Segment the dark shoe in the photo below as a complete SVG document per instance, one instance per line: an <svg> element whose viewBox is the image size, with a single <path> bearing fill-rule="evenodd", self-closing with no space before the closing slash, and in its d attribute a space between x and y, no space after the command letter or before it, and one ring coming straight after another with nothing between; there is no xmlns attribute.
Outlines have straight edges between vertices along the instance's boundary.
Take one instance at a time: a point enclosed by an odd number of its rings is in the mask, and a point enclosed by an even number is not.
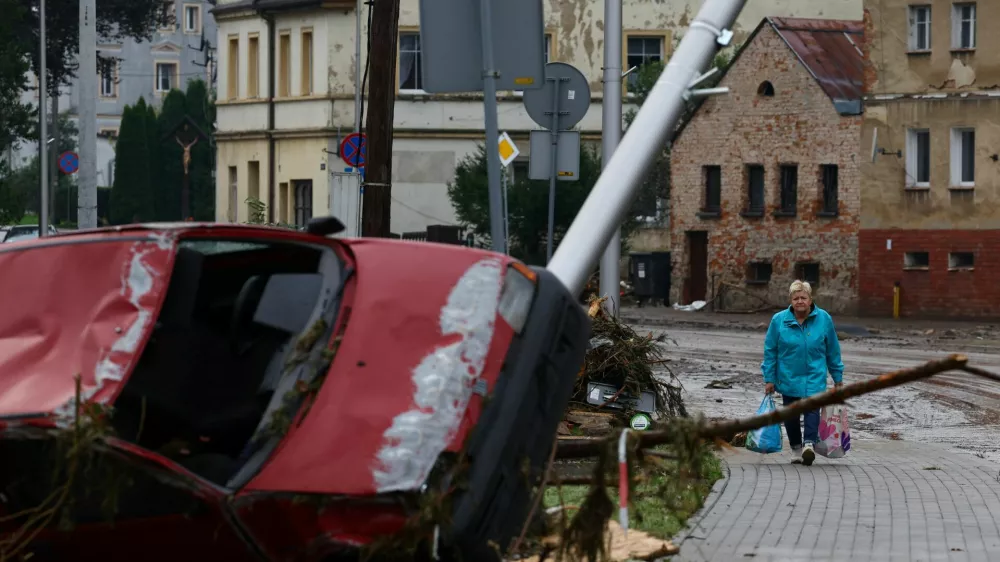
<svg viewBox="0 0 1000 562"><path fill-rule="evenodd" d="M803 448L802 453L802 463L806 466L810 466L814 462L815 458L815 454L812 443L806 443Z"/></svg>

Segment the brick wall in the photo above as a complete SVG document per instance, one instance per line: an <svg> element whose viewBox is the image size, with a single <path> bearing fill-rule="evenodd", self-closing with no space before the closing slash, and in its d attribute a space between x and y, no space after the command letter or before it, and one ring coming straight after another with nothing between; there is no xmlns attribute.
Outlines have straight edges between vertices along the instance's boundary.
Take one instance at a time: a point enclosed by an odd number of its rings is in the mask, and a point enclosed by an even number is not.
<svg viewBox="0 0 1000 562"><path fill-rule="evenodd" d="M819 262L821 279L814 292L817 304L834 312L852 312L856 297L857 238L859 207L859 159L860 116L842 117L835 111L832 102L775 31L766 25L743 51L720 85L730 87L730 94L708 99L675 142L672 153L671 232L673 258L672 300L688 302L684 289L690 273L686 231L708 231L708 298L712 298L712 286L731 285L722 304L729 309L759 308L763 302L786 303L788 286L796 277L796 262ZM762 164L765 168L765 216L747 219L739 214L746 207L746 164ZM795 217L775 217L772 213L779 208L780 170L781 164L798 164L798 200ZM839 165L839 204L837 217L819 217L822 193L819 170L821 164ZM704 165L718 165L722 168L721 213L718 218L698 218L704 202ZM772 261L772 280L764 285L746 285L747 265L758 260ZM774 97L757 96L758 86L766 79L774 85Z"/></svg>
<svg viewBox="0 0 1000 562"><path fill-rule="evenodd" d="M860 230L859 243L859 264L860 309L867 315L887 316L892 314L894 283L898 281L901 287L901 316L1000 318L1000 230L873 230ZM953 252L972 252L974 260L972 269L949 268L949 254ZM907 252L927 252L930 261L926 268L905 268L904 257ZM887 240L891 240L891 249L887 249Z"/></svg>

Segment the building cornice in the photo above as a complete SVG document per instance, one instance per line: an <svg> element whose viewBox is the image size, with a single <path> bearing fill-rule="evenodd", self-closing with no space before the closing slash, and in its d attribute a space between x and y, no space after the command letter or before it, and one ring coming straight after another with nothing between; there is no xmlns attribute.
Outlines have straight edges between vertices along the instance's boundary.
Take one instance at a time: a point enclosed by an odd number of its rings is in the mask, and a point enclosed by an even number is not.
<svg viewBox="0 0 1000 562"><path fill-rule="evenodd" d="M944 92L900 93L890 93L866 95L863 100L867 103L875 103L905 100L910 101L920 101L969 100L1000 99L1000 90L980 90L976 91Z"/></svg>

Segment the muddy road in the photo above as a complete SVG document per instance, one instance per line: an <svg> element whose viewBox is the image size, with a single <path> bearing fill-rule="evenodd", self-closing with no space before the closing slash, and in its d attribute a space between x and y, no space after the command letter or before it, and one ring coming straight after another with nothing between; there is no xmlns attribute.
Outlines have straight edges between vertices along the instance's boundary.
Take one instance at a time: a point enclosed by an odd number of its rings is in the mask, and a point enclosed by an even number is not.
<svg viewBox="0 0 1000 562"><path fill-rule="evenodd" d="M859 438L869 433L888 438L945 444L964 454L973 454L1000 464L1000 384L962 373L936 375L931 380L877 392L850 401L852 430ZM704 413L708 418L728 418L754 415L763 395L763 383L760 371L764 333L718 328L701 328L634 326L640 333L665 333L669 339L664 345L666 367L676 375L684 386L688 411ZM923 337L895 336L854 338L841 341L846 382L855 382L894 370L913 366L959 351L968 356L970 364L1000 373L1000 345L979 341L974 348L958 349L947 341L933 342Z"/></svg>

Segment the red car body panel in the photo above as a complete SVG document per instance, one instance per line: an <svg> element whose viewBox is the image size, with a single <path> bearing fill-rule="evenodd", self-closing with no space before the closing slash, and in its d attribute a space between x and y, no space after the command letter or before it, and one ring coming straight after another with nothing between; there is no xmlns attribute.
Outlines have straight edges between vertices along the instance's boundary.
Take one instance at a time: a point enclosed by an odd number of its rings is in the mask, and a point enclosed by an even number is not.
<svg viewBox="0 0 1000 562"><path fill-rule="evenodd" d="M4 301L0 331L0 418L41 414L68 413L75 394L75 376L80 374L83 398L107 402L125 382L148 337L165 290L175 246L167 236L143 240L120 236L105 238L82 238L71 243L57 237L46 242L14 243L0 251L0 292Z"/></svg>
<svg viewBox="0 0 1000 562"><path fill-rule="evenodd" d="M117 439L107 444L135 461L172 474L194 495L215 506L213 516L188 522L172 517L148 519L125 535L122 524L80 526L75 534L88 530L80 545L96 541L94 553L103 551L105 537L136 537L175 529L196 541L210 537L203 525L230 527L211 544L220 549L241 545L233 560L258 549L273 559L313 559L332 544L360 545L402 528L407 516L400 504L376 500L377 493L418 491L442 451L458 452L481 413L483 396L494 387L514 332L496 312L509 258L488 252L436 244L416 244L377 239L325 239L285 229L183 223L103 229L9 245L0 252L0 268L21 274L0 276L0 293L6 301L0 327L0 439L18 423L51 423L69 416L75 390L74 374L81 374L84 399L110 403L126 383L153 328L167 288L179 240L204 237L327 244L355 271L344 290L337 321L336 352L322 387L255 477L242 490L228 491L211 484L156 453ZM315 504L289 499L294 494L313 494L336 501L348 497L348 503L318 509ZM52 544L64 544L65 535Z"/></svg>
<svg viewBox="0 0 1000 562"><path fill-rule="evenodd" d="M361 496L380 492L418 490L431 466L425 460L434 459L444 450L458 450L478 415L482 397L471 393L471 383L457 407L438 422L431 407L415 403L414 373L424 361L434 362L433 369L442 375L434 384L463 383L482 376L490 388L497 377L513 332L496 315L505 260L490 253L429 244L415 251L412 244L379 240L352 240L348 244L358 266L353 285L352 312L327 378L303 422L291 430L263 470L245 488L249 491L273 490ZM423 432L417 439L426 454L417 459L405 458L397 465L404 475L387 485L376 483L377 474L386 468L378 456L398 443L387 434L398 416L422 416ZM472 328L443 334L441 320L450 298L471 270L481 270L483 277L476 282L478 309L491 311L487 322L478 321ZM471 362L463 353L481 353L479 362ZM460 369L464 377L447 378ZM434 427L435 423L451 424L447 427ZM485 341L482 351L474 350Z"/></svg>

